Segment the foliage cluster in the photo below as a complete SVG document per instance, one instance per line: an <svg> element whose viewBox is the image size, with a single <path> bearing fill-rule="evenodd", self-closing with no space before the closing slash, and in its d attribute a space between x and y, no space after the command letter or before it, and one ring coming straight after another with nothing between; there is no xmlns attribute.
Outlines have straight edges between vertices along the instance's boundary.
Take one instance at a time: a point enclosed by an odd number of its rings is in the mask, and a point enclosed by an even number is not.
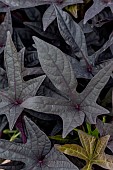
<svg viewBox="0 0 113 170"><path fill-rule="evenodd" d="M111 0L29 0L0 0L0 28L1 32L0 37L0 157L1 161L0 168L7 170L97 170L106 169L113 170L113 111L112 107L113 103L112 98L113 76L113 25L113 1ZM7 163L4 163L4 160L11 160Z"/></svg>

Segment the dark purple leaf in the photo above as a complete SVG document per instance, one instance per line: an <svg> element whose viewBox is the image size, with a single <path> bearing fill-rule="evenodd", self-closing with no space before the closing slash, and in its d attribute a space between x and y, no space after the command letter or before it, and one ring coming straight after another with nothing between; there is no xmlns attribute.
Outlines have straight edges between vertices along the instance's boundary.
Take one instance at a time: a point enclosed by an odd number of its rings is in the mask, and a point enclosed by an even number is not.
<svg viewBox="0 0 113 170"><path fill-rule="evenodd" d="M110 7L112 12L113 12L113 4L112 0L93 0L94 3L93 4L86 12L84 18L84 24L90 19L92 18L99 13L106 7Z"/></svg>
<svg viewBox="0 0 113 170"><path fill-rule="evenodd" d="M41 112L59 115L62 118L63 122L63 137L64 137L71 131L76 127L81 125L83 122L86 115L86 120L92 124L96 124L96 118L98 115L105 114L109 113L109 111L102 107L97 104L96 101L101 91L109 79L113 69L112 67L113 63L105 67L93 77L85 89L82 93L78 93L76 90L77 85L77 81L74 75L73 70L69 61L66 55L57 48L35 37L33 37L34 40L36 45L40 62L42 68L46 74L52 82L56 88L58 88L65 96L60 99L56 100L56 98L47 97L43 96L38 96L27 99L26 101L22 103L22 106L26 108Z"/></svg>
<svg viewBox="0 0 113 170"><path fill-rule="evenodd" d="M11 161L8 163L2 164L1 163L0 168L7 170L19 170L23 168L24 166L24 164L20 162L15 161Z"/></svg>
<svg viewBox="0 0 113 170"><path fill-rule="evenodd" d="M44 14L42 20L43 18L43 26L44 32L46 30L49 25L53 22L56 17L55 12L54 6L52 5L54 4L58 5L60 9L62 9L67 6L70 5L76 4L79 3L83 3L83 0L70 0L72 1L68 0L64 0L66 1L62 1L61 3L58 3L58 1L53 1L53 4L51 4L47 9Z"/></svg>
<svg viewBox="0 0 113 170"><path fill-rule="evenodd" d="M2 2L10 7L12 11L13 10L23 8L35 7L36 6L40 5L51 4L52 2L52 0L32 0L34 1L30 0L1 0L1 2Z"/></svg>
<svg viewBox="0 0 113 170"><path fill-rule="evenodd" d="M12 22L10 10L8 8L8 10L5 17L3 22L1 23L0 28L0 53L2 53L4 49L6 43L7 35L7 31L10 31L11 35L12 33Z"/></svg>
<svg viewBox="0 0 113 170"><path fill-rule="evenodd" d="M4 55L4 57L6 69L8 81L8 89L1 91L0 92L0 97L2 101L1 103L0 101L0 115L1 115L5 114L8 120L10 129L12 129L18 118L21 114L24 109L24 108L20 106L22 102L26 100L28 98L35 95L38 89L45 78L45 76L43 76L24 82L23 79L21 71L22 71L22 66L19 64L23 64L18 61L18 55L15 47L12 41L10 33L8 31L7 36L7 40Z"/></svg>
<svg viewBox="0 0 113 170"><path fill-rule="evenodd" d="M97 119L97 122L96 127L98 128L100 135L101 136L108 135L109 133L110 137L110 138L108 142L107 146L113 153L113 122L109 123L103 123L101 120Z"/></svg>
<svg viewBox="0 0 113 170"><path fill-rule="evenodd" d="M8 140L0 140L0 157L4 159L9 159L17 161L21 161L21 162L25 163L25 165L23 169L26 170L49 170L49 169L56 170L78 170L78 168L73 164L61 153L54 148L54 146L51 150L51 143L50 141L44 132L41 131L31 120L26 117L25 118L26 127L27 133L27 142L26 144L22 144L6 141Z"/></svg>

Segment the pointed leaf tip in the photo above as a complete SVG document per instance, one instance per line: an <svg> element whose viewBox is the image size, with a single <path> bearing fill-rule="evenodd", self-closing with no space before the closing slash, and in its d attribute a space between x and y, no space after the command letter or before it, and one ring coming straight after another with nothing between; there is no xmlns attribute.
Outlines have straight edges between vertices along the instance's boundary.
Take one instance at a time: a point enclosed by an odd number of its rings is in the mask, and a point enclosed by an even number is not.
<svg viewBox="0 0 113 170"><path fill-rule="evenodd" d="M26 125L30 123L28 122L33 122L26 116L24 116L24 120Z"/></svg>
<svg viewBox="0 0 113 170"><path fill-rule="evenodd" d="M10 39L11 35L10 31L7 31L7 39L9 37Z"/></svg>

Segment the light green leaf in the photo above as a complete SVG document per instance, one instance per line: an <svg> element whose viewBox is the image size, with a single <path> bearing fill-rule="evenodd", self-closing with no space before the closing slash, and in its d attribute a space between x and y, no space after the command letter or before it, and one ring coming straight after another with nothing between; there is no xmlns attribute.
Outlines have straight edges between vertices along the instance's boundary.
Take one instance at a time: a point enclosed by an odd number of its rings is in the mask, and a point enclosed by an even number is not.
<svg viewBox="0 0 113 170"><path fill-rule="evenodd" d="M81 146L74 144L67 144L60 146L61 145L56 146L57 149L62 152L68 155L78 157L78 158L86 160L87 158L87 154L85 150L85 148L84 150Z"/></svg>
<svg viewBox="0 0 113 170"><path fill-rule="evenodd" d="M86 161L86 166L84 166L82 170L92 170L92 165L95 164L107 169L112 170L113 170L113 156L111 155L106 155L104 151L106 147L110 136L109 135L99 138L101 139L96 139L96 137L90 135L80 130L78 130L79 137L82 145L82 147L76 144L72 144L58 145L56 147L58 150L68 155L77 157Z"/></svg>

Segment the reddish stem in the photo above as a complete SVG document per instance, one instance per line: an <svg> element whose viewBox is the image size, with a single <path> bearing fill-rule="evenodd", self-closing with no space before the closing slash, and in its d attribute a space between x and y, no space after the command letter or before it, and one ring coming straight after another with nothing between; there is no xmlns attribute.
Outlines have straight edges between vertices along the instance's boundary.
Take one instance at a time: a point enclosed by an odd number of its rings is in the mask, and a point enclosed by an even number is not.
<svg viewBox="0 0 113 170"><path fill-rule="evenodd" d="M23 125L24 124L23 120L23 116L21 114L17 120L16 124L15 125L19 130L20 131L22 136L22 140L24 144L27 142L27 138L25 132Z"/></svg>

